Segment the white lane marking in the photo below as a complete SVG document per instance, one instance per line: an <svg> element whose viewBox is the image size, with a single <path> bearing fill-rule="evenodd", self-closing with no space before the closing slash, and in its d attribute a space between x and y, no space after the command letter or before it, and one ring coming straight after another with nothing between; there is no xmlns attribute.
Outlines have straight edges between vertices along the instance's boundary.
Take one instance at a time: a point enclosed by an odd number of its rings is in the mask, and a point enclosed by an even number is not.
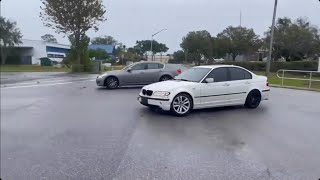
<svg viewBox="0 0 320 180"><path fill-rule="evenodd" d="M77 83L84 82L95 81L95 79L91 80L78 81L68 82L56 83L50 84L34 85L24 86L20 86L6 87L2 87L1 90L12 89L26 88L39 87L45 87L49 86L64 85L68 84Z"/></svg>
<svg viewBox="0 0 320 180"><path fill-rule="evenodd" d="M4 86L7 87L5 86L18 85L30 85L39 83L37 82L42 83L51 83L65 81L78 80L82 80L93 79L88 77L86 78L80 78L78 79L69 77L71 78L67 79L69 78L55 80L49 81L47 80L49 79L44 79L44 81L40 80L42 79L36 80L32 80L32 82L22 83L12 83L1 85Z"/></svg>

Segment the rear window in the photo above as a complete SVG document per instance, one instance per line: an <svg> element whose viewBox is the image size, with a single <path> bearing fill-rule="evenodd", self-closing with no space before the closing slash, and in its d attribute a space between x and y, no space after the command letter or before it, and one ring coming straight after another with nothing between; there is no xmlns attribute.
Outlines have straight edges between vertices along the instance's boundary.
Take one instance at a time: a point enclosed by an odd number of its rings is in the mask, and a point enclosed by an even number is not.
<svg viewBox="0 0 320 180"><path fill-rule="evenodd" d="M232 81L239 80L252 79L252 77L251 73L250 73L247 71L243 69L239 68L229 68L230 76L230 80Z"/></svg>

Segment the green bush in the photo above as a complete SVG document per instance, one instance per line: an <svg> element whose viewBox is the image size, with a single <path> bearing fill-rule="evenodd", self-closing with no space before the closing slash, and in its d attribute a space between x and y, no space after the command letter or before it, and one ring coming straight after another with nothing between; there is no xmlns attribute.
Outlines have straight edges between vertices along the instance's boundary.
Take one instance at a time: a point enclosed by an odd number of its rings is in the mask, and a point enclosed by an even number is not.
<svg viewBox="0 0 320 180"><path fill-rule="evenodd" d="M295 61L293 62L272 62L271 65L271 71L274 72L275 72L281 69L294 70L313 71L317 71L318 66L318 62L316 61ZM265 71L266 69L266 62L223 62L218 64L224 64L235 65L240 66L252 71Z"/></svg>
<svg viewBox="0 0 320 180"><path fill-rule="evenodd" d="M169 59L168 63L173 64L179 64L180 62L180 61L173 59Z"/></svg>
<svg viewBox="0 0 320 180"><path fill-rule="evenodd" d="M71 71L74 72L83 72L84 70L84 65L80 64L73 64L71 67Z"/></svg>
<svg viewBox="0 0 320 180"><path fill-rule="evenodd" d="M84 70L83 68L84 72L92 72L93 71L93 67L94 67L93 63L89 62L90 63L86 63L84 66Z"/></svg>
<svg viewBox="0 0 320 180"><path fill-rule="evenodd" d="M20 65L21 63L21 57L19 56L8 56L6 60L6 64L11 65Z"/></svg>

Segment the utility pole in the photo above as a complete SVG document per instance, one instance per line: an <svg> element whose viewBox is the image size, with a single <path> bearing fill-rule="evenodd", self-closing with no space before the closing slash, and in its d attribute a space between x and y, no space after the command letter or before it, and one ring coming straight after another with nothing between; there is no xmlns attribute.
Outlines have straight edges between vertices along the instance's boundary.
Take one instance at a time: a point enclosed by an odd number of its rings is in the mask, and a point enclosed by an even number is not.
<svg viewBox="0 0 320 180"><path fill-rule="evenodd" d="M270 42L269 52L266 68L266 76L269 76L270 74L270 70L272 58L273 43L274 39L274 34L275 24L276 18L277 8L278 0L275 0L274 8L273 17L271 29L271 33Z"/></svg>
<svg viewBox="0 0 320 180"><path fill-rule="evenodd" d="M0 17L2 17L1 12L1 7L2 9L1 4L2 0L0 0Z"/></svg>
<svg viewBox="0 0 320 180"><path fill-rule="evenodd" d="M240 27L242 27L242 11L240 11Z"/></svg>
<svg viewBox="0 0 320 180"><path fill-rule="evenodd" d="M1 58L3 54L3 48L5 48L1 46L5 46L3 44L3 39L0 38L0 54ZM2 0L0 0L0 17L2 17L1 11L2 5L1 6ZM3 63L1 61L5 61L1 59L0 64L1 63Z"/></svg>
<svg viewBox="0 0 320 180"><path fill-rule="evenodd" d="M161 30L156 33L152 35L151 42L151 58L153 62L153 54L154 56L153 51L153 37L158 34L162 32L163 31L167 30L168 29L163 29Z"/></svg>

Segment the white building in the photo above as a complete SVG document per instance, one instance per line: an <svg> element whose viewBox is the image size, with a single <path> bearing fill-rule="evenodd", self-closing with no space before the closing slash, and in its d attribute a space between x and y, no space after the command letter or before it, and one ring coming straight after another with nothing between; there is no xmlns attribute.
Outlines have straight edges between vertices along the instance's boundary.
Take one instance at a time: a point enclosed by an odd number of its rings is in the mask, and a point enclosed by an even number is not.
<svg viewBox="0 0 320 180"><path fill-rule="evenodd" d="M168 63L169 61L172 57L171 56L163 55L154 55L153 60L154 61L156 61L164 63ZM148 61L151 61L152 59L151 55L148 55L147 58Z"/></svg>
<svg viewBox="0 0 320 180"><path fill-rule="evenodd" d="M49 43L44 41L38 40L29 40L23 39L21 44L15 46L14 48L21 57L21 64L40 64L40 58L48 57L49 58L54 61L61 62L70 50L71 49L70 45L66 45L54 43Z"/></svg>

